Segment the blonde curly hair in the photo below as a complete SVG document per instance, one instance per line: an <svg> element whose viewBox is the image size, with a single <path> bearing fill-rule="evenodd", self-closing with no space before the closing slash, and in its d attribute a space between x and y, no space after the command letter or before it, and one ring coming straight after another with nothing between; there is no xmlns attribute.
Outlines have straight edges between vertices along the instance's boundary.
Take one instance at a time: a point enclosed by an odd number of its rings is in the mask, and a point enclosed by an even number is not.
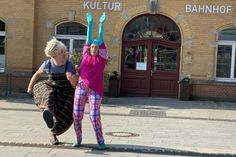
<svg viewBox="0 0 236 157"><path fill-rule="evenodd" d="M66 52L66 47L62 42L58 40L54 37L49 41L48 41L44 51L46 56L49 57L53 57L57 55L57 52L58 54L61 50L65 50Z"/></svg>

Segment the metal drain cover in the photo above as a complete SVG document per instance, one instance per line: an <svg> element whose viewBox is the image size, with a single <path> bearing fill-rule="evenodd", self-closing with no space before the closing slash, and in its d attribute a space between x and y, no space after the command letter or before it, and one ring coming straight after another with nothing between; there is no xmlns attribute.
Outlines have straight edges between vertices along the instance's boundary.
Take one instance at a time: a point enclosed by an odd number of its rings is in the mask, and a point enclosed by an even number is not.
<svg viewBox="0 0 236 157"><path fill-rule="evenodd" d="M139 134L128 132L107 132L106 135L118 137L132 137L139 136Z"/></svg>
<svg viewBox="0 0 236 157"><path fill-rule="evenodd" d="M155 117L162 118L166 117L166 111L160 110L156 111L146 110L130 110L130 113L129 114L134 116L147 117Z"/></svg>

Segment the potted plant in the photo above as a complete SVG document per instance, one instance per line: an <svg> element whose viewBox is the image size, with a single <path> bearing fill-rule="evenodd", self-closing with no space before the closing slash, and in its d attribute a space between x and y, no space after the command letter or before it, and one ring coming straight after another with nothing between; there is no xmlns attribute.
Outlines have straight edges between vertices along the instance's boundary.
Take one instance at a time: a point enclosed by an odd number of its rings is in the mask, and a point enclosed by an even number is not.
<svg viewBox="0 0 236 157"><path fill-rule="evenodd" d="M190 85L191 81L190 77L186 77L188 76L184 77L178 82L179 84L180 90L179 95L179 99L184 101L188 101L190 98Z"/></svg>
<svg viewBox="0 0 236 157"><path fill-rule="evenodd" d="M109 91L108 96L111 97L116 97L118 96L119 82L119 75L117 71L114 71L110 74L109 79Z"/></svg>

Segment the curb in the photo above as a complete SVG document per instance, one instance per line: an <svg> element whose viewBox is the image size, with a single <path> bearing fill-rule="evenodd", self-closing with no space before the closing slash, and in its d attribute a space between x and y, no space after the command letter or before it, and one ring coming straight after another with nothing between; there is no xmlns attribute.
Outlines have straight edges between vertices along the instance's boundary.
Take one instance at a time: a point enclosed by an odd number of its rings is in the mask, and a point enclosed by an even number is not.
<svg viewBox="0 0 236 157"><path fill-rule="evenodd" d="M7 146L26 147L43 148L47 148L66 149L70 149L77 150L75 149L88 150L106 151L113 152L118 152L137 153L145 154L164 155L168 155L187 156L195 156L214 157L236 157L236 154L231 154L211 153L202 153L190 151L178 150L173 149L153 148L149 149L141 148L143 146L137 147L130 147L126 147L119 145L110 145L108 144L106 149L104 150L99 150L95 144L86 144L80 145L82 146L78 148L76 147L72 147L72 142L71 144L67 143L62 143L59 145L40 144L32 143L24 143L4 142L0 142L0 146Z"/></svg>

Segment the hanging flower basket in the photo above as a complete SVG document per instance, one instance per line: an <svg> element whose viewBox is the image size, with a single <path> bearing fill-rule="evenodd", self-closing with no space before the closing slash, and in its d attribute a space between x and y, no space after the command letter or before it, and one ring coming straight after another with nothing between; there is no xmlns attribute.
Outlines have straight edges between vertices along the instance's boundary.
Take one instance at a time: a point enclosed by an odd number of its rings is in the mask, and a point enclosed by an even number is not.
<svg viewBox="0 0 236 157"><path fill-rule="evenodd" d="M190 84L191 80L189 77L185 77L183 78L179 81L177 82L181 84L182 83L186 83Z"/></svg>

